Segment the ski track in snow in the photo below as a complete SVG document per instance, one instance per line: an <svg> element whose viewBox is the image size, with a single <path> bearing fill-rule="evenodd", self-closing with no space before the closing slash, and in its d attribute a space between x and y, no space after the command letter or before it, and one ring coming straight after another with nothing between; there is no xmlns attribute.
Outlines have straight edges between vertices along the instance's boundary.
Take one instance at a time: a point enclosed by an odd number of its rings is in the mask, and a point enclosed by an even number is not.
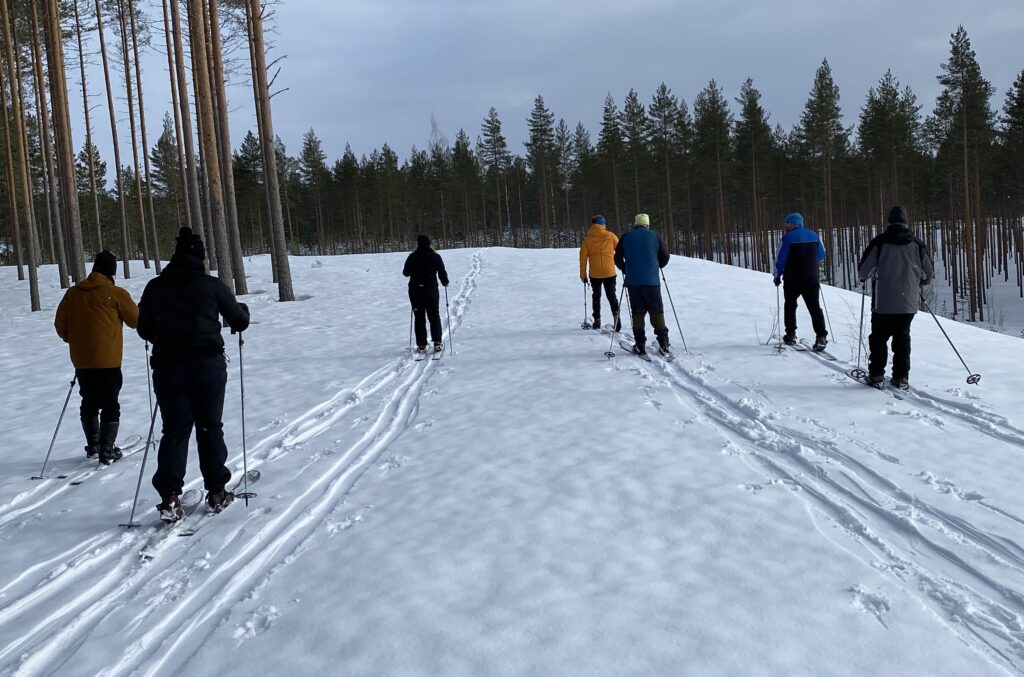
<svg viewBox="0 0 1024 677"><path fill-rule="evenodd" d="M843 531L850 541L838 545L873 568L891 576L907 593L916 597L962 641L1000 669L1024 672L1024 550L1013 541L977 528L968 521L932 505L846 453L831 440L839 436L856 439L815 422L822 436L800 432L781 423L784 416L745 396L734 400L702 374L715 371L713 366L701 363L696 370L680 364L693 356L670 363L657 359L653 364L635 360L628 369L656 386L672 388L680 405L699 414L727 439L727 453L740 457L750 467L766 476L766 484L781 484L806 503L811 511ZM1004 419L972 406L970 411L956 403L918 392L909 393L909 404L953 417L963 424L1009 444L1022 445L1022 439ZM889 611L889 601L866 595L855 585L856 605L886 625L881 615ZM1020 526L1023 520L959 490L954 492L949 483L943 488ZM861 440L857 445L887 463L900 463L895 457ZM764 487L743 482L743 489L755 493ZM614 369L625 370L619 360L631 357L616 358ZM819 526L818 530L831 541L835 539ZM651 400L651 390L644 389L645 400ZM844 368L831 366L842 374Z"/></svg>
<svg viewBox="0 0 1024 677"><path fill-rule="evenodd" d="M279 571L309 547L310 538L321 527L336 534L362 519L361 512L342 526L329 521L366 469L375 468L389 446L414 423L427 382L445 360L415 361L407 354L373 372L352 388L344 389L253 446L248 467L257 468L339 427L358 409L361 419L338 432L340 442L362 422L372 421L356 441L342 450L313 454L301 473L316 464L316 474L299 485L304 489L285 505L252 509L239 525L237 508L216 521L229 519L237 526L232 530L211 527L187 540L176 538L176 529L134 532L109 531L92 537L43 562L27 565L21 575L0 589L5 603L0 609L0 630L18 638L0 649L2 675L53 674L68 666L100 624L124 622L116 614L142 598L150 598L138 615L129 619L117 634L125 643L101 674L171 674L183 668L216 627L228 621L236 604L251 598ZM483 250L476 252L459 291L450 301L452 326L445 333L447 343L470 306L483 268ZM16 510L9 509L46 492L44 484L18 495L0 516L0 528L60 496L70 486L68 478L59 488ZM253 612L234 634L239 642L263 632L276 618L278 610L271 607ZM192 570L210 568L208 576L197 584L191 580ZM174 609L162 616L161 601L175 599ZM224 535L221 544L205 543L203 536ZM220 557L215 566L210 561L212 547ZM140 549L147 549L150 561L140 559ZM200 527L201 512L191 518Z"/></svg>

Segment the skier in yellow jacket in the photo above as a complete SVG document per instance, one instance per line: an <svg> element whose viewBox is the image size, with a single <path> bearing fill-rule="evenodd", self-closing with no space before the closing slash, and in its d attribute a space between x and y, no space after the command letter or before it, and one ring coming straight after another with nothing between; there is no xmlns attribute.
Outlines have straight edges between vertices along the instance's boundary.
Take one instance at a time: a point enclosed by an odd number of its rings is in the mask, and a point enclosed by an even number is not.
<svg viewBox="0 0 1024 677"><path fill-rule="evenodd" d="M619 240L617 236L606 229L606 222L603 216L597 215L591 219L591 227L580 248L580 279L585 285L588 281L587 266L589 259L589 278L593 292L593 328L601 330L601 293L602 287L608 299L614 321L614 331L619 331L621 327L618 302L616 295L616 277L617 273L614 262L614 253Z"/></svg>
<svg viewBox="0 0 1024 677"><path fill-rule="evenodd" d="M67 291L56 312L55 327L57 334L68 344L82 398L80 417L87 444L85 448L88 458L99 457L99 462L108 465L121 458L121 451L114 445L119 426L120 409L118 398L122 385L123 324L135 329L139 316L139 309L127 291L115 285L116 258L106 250L97 254L91 275Z"/></svg>

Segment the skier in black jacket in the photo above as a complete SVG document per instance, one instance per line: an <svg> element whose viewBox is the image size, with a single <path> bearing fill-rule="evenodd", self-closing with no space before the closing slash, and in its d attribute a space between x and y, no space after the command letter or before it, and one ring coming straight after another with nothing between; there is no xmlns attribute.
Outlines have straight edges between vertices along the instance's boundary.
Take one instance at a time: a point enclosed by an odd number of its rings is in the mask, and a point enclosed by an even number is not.
<svg viewBox="0 0 1024 677"><path fill-rule="evenodd" d="M443 261L439 254L431 248L431 240L425 235L419 235L417 239L418 248L408 256L403 269L403 275L410 278L409 285L409 296L415 318L415 330L417 350L421 353L426 352L427 342L426 321L429 317L431 337L435 353L443 350L441 321L439 311L439 293L437 285L438 277L445 288L449 285L449 279Z"/></svg>
<svg viewBox="0 0 1024 677"><path fill-rule="evenodd" d="M158 507L165 522L182 518L180 499L186 471L188 443L194 426L208 505L217 512L227 506L235 497L224 488L232 475L226 466L227 452L223 436L222 416L227 375L220 316L224 317L234 333L244 331L250 323L248 308L239 302L220 280L207 274L204 267L205 250L202 240L188 228L182 228L177 238L174 256L160 275L148 283L140 301L139 336L154 345L152 361L154 388L162 417L163 431L158 454L158 464L152 482L162 500Z"/></svg>

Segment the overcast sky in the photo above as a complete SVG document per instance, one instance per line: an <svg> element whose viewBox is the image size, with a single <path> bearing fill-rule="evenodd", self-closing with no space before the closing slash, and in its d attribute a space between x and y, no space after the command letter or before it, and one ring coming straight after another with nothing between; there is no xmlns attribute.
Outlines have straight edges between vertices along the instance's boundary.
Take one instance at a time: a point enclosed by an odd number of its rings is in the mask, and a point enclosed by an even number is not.
<svg viewBox="0 0 1024 677"><path fill-rule="evenodd" d="M284 0L276 11L274 56L286 56L276 87L289 89L273 99L274 127L292 155L297 154L302 134L312 126L323 141L330 163L340 157L347 142L359 156L388 143L405 159L413 146L424 149L430 138L432 114L449 140L463 127L475 141L489 106L497 107L512 152L523 153L527 117L535 97L540 93L553 113L573 126L582 121L596 140L604 96L610 92L620 106L629 88L635 88L646 104L661 81L692 107L693 97L714 77L732 102L745 78L752 77L774 124L790 129L798 119L821 60L827 57L840 90L845 124L854 125L867 92L890 67L902 84L911 86L928 114L939 91L936 78L948 56L950 35L961 22L967 29L984 74L998 90L992 106L1000 110L1008 87L1024 67L1024 0L712 0ZM155 141L163 113L170 108L165 55L152 53L143 62L151 145ZM251 89L238 83L230 88L233 145L254 125ZM109 158L110 141L104 108L94 114L98 147ZM94 105L102 104L102 72L93 66L89 76ZM131 156L126 122L121 133L124 162ZM84 133L80 114L73 120L76 144L81 145ZM153 42L163 47L162 27ZM142 5L158 19L158 10Z"/></svg>

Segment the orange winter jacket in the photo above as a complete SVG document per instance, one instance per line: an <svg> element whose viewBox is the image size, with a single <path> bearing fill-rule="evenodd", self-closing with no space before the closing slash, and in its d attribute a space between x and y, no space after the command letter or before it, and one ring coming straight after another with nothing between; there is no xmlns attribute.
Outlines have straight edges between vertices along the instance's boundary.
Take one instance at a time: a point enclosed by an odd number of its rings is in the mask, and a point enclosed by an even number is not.
<svg viewBox="0 0 1024 677"><path fill-rule="evenodd" d="M614 263L614 254L619 238L604 227L598 224L593 224L590 229L580 248L580 278L587 278L587 262L589 258L590 268L589 276L595 278L608 278L615 277L617 273Z"/></svg>
<svg viewBox="0 0 1024 677"><path fill-rule="evenodd" d="M54 324L58 335L69 345L72 363L76 369L119 368L122 364L123 343L122 322L133 329L138 325L139 309L127 291L114 285L111 279L101 273L93 272L87 278L68 290L58 307Z"/></svg>

